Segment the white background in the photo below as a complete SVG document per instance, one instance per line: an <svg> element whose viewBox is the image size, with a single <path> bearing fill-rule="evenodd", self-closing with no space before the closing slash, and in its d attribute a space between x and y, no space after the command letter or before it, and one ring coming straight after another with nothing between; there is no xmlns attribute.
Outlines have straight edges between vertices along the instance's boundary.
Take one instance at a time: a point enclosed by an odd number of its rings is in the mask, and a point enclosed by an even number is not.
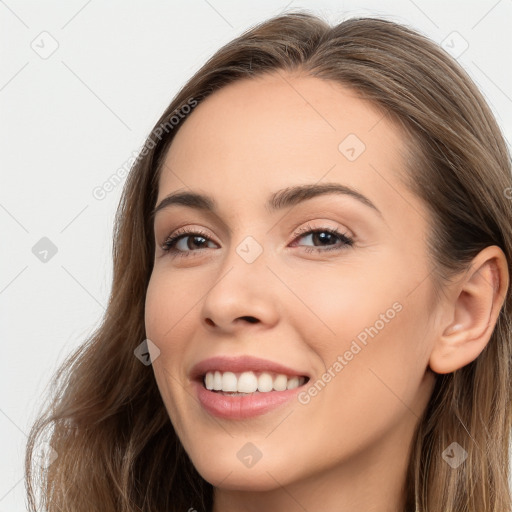
<svg viewBox="0 0 512 512"><path fill-rule="evenodd" d="M454 40L455 51L461 51L465 40L469 46L458 58L485 94L510 144L512 137L512 0L450 1L405 0L385 1L277 1L193 0L188 2L69 0L65 2L0 0L1 65L0 69L1 169L0 206L1 251L0 280L1 341L0 378L0 512L26 511L23 478L24 443L49 379L65 356L81 343L99 322L110 291L112 226L122 184L99 201L91 194L94 188L101 185L139 149L150 129L183 83L220 47L249 27L284 10L306 8L335 23L354 15L377 15L408 24L440 43L449 36ZM42 237L48 237L57 248L57 254L42 263L31 250ZM59 47L48 57L53 44Z"/></svg>

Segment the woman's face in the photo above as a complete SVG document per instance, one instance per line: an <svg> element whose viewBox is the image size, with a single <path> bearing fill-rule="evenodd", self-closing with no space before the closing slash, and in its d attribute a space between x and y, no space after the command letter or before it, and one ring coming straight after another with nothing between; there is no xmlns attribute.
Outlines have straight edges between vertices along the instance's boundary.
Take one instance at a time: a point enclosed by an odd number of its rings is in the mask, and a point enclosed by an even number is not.
<svg viewBox="0 0 512 512"><path fill-rule="evenodd" d="M156 254L146 300L146 333L161 353L152 362L156 380L174 428L199 473L213 485L232 490L268 490L335 474L350 479L363 472L366 484L379 485L396 472L405 472L409 440L431 393L435 376L427 368L434 335L434 295L425 245L429 217L423 205L402 186L397 176L405 171L402 135L388 119L346 88L317 78L275 74L256 79L239 81L219 90L198 106L180 128L166 156L160 180L157 204L176 192L208 196L211 210L197 201L169 201L155 213ZM237 367L232 361L199 367L197 378L195 365L212 357L233 358L247 355L267 361ZM200 382L207 369L213 371L207 385L250 390L259 385L262 391L235 396L204 388ZM333 185L322 193L296 192L295 187L322 187ZM162 248L170 236L179 235L168 253ZM310 378L306 384L296 388L297 376ZM359 192L359 197L340 191L341 187ZM270 362L285 366L287 370L272 368ZM279 390L264 391L269 383Z"/></svg>

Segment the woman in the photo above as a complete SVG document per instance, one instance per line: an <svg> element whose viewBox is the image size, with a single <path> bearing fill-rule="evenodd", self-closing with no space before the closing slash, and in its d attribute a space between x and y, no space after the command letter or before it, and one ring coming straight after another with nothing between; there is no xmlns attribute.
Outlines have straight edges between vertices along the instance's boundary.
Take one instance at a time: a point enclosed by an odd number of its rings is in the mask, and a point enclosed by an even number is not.
<svg viewBox="0 0 512 512"><path fill-rule="evenodd" d="M511 159L495 119L479 91L458 64L434 43L408 28L379 18L349 19L334 27L308 13L290 13L266 21L220 49L186 84L157 123L131 171L116 218L113 285L106 317L91 339L65 363L56 378L59 392L31 431L26 462L30 505L35 511L33 453L46 431L54 458L42 474L43 510L179 511L281 510L501 512L512 509L508 484L511 399L512 298L509 283L512 258Z"/></svg>

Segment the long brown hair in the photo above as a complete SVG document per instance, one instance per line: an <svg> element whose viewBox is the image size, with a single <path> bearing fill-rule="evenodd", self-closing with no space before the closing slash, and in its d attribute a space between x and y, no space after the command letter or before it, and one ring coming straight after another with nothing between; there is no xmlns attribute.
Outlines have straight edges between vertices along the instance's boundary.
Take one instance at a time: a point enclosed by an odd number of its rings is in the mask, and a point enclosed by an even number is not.
<svg viewBox="0 0 512 512"><path fill-rule="evenodd" d="M156 124L127 179L115 221L113 252L113 282L107 310L100 326L80 348L68 358L55 376L52 396L30 433L26 456L26 481L30 510L37 510L35 488L40 490L40 511L182 511L192 509L209 512L213 502L213 487L198 474L177 437L160 396L152 370L133 355L145 337L144 303L155 251L151 213L157 197L158 179L166 149L194 106L228 83L273 72L299 71L349 87L390 117L405 132L410 153L405 183L429 208L434 220L426 242L434 271L431 277L439 290L484 248L495 244L503 250L512 276L512 188L511 159L502 134L484 98L462 67L430 39L405 26L380 18L352 18L333 26L308 12L295 12L281 15L257 25L218 50L182 88ZM504 512L512 509L509 485L509 444L511 428L511 387L512 295L510 287L489 343L476 360L451 374L437 375L434 391L415 432L405 486L406 510L422 512ZM454 441L469 453L465 463L453 470L441 454ZM35 454L44 438L58 455L49 466L35 464Z"/></svg>

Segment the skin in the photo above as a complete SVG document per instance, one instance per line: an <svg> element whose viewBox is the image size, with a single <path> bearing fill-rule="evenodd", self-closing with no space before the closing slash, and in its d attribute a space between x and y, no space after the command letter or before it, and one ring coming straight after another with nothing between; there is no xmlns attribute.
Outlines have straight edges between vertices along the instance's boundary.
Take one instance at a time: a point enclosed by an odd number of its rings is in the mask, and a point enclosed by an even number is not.
<svg viewBox="0 0 512 512"><path fill-rule="evenodd" d="M405 171L403 134L383 114L339 84L297 74L274 74L228 85L199 104L179 130L165 158L157 202L176 190L210 194L220 206L216 215L175 204L156 213L154 229L156 245L154 267L146 297L146 333L161 351L153 363L156 381L177 434L201 476L215 486L214 511L295 511L378 512L397 511L403 504L403 486L413 432L431 394L437 373L449 373L475 359L489 341L508 283L505 256L497 246L488 247L476 257L470 270L452 282L439 300L434 293L424 238L432 221L426 207L399 182L399 174ZM192 392L188 374L194 363L216 355L255 355L307 371L315 382L348 350L358 335L385 315L395 302L402 307L367 343L306 405L295 400L255 419L233 420L214 418L202 408ZM271 192L290 186L329 182L350 185L375 203L382 215L352 197L332 194L313 198L272 214L263 206ZM167 237L183 227L205 231L210 241L196 246L192 237L178 244L189 256L172 256L161 248ZM309 234L293 235L309 224L313 229L336 228L354 239L353 246L344 246L336 236L323 244ZM338 147L348 134L355 134L367 146L355 161L348 160ZM235 250L248 235L263 247L263 254L248 264ZM250 469L240 462L236 453L250 441L263 455ZM254 316L254 323L239 317Z"/></svg>

